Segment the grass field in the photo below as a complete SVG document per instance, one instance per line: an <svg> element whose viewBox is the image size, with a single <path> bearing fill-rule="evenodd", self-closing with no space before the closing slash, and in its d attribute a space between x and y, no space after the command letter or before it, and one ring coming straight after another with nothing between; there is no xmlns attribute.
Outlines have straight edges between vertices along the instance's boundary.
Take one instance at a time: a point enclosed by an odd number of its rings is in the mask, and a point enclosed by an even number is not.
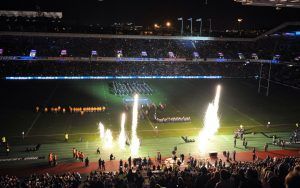
<svg viewBox="0 0 300 188"><path fill-rule="evenodd" d="M122 102L123 98L109 93L108 81L0 81L1 90L0 95L0 136L6 136L15 149L15 155L19 155L26 145L39 143L43 144L39 154L46 155L50 150L57 152L63 158L70 156L71 148L75 146L88 154L93 158L98 157L93 153L100 144L97 124L101 121L106 127L111 129L115 139L119 133L120 115L124 110ZM157 104L161 102L167 105L166 111L158 112L158 117L175 116L191 116L192 123L179 123L159 124L151 123L149 119L139 120L138 135L142 140L141 155L153 154L158 150L167 155L173 146L177 145L183 152L197 153L196 144L185 145L179 137L184 134L193 137L197 136L202 126L203 117L208 104L214 99L215 85L222 84L222 90L219 113L221 118L221 127L216 137L211 142L213 150L221 151L225 148L232 149L232 135L234 131L240 124L244 125L248 132L265 132L271 135L275 134L288 138L296 123L300 121L299 115L300 111L300 91L281 86L271 85L271 95L267 97L257 94L257 82L253 80L146 80L156 93L148 97ZM76 114L64 114L38 113L34 112L35 106L101 106L109 108L106 112L80 115ZM262 148L265 143L271 141L258 133L257 135L248 135L251 144ZM66 131L70 136L70 143L62 143ZM130 131L131 124L130 119L132 113L128 112L127 131ZM108 156L109 152L119 152L115 146L111 151L106 151ZM23 130L26 135L25 141L20 137ZM124 152L120 151L120 155L129 155L128 151ZM271 127L266 128L267 121L271 121ZM81 136L84 142L77 142ZM157 125L158 131L153 128Z"/></svg>

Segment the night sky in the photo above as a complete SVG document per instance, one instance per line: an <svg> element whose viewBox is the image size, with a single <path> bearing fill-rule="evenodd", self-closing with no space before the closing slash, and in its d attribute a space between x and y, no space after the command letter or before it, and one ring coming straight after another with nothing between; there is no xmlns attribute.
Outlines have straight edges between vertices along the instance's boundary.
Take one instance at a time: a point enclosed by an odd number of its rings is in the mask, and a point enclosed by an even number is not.
<svg viewBox="0 0 300 188"><path fill-rule="evenodd" d="M179 26L178 17L184 17L186 22L189 17L204 19L204 24L208 25L207 19L212 18L213 28L221 28L230 29L236 27L237 18L243 18L243 22L241 27L249 29L262 28L270 28L280 24L286 21L300 21L300 10L292 8L285 8L281 10L277 10L273 7L262 7L244 6L231 0L207 0L209 4L205 5L205 0L103 0L102 2L97 0L1 0L1 10L36 10L37 6L43 11L62 11L65 20L83 24L98 23L102 25L109 25L115 22L132 22L138 25L148 26L157 23L163 23L170 20L175 26Z"/></svg>

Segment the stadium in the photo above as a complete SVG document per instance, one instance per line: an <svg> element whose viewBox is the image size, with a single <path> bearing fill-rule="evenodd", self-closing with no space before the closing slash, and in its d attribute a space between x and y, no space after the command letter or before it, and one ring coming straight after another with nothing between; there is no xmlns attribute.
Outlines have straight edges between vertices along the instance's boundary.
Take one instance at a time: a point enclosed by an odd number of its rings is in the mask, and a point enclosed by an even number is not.
<svg viewBox="0 0 300 188"><path fill-rule="evenodd" d="M299 1L225 1L219 4L215 1L192 1L188 4L180 0L169 3L148 2L139 8L136 2L117 2L99 1L74 3L74 10L67 9L68 3L28 1L27 5L18 4L18 0L4 2L0 15L1 24L0 29L0 126L0 187L197 187L237 188L252 187L273 188L278 187L300 187L300 115L300 40ZM144 7L155 10L156 15L151 18L149 10L138 10ZM96 15L100 18L95 20L90 17ZM168 13L163 10L170 6ZM195 6L199 6L201 11L197 11ZM224 9L232 10L228 14ZM255 10L258 15L251 15Z"/></svg>

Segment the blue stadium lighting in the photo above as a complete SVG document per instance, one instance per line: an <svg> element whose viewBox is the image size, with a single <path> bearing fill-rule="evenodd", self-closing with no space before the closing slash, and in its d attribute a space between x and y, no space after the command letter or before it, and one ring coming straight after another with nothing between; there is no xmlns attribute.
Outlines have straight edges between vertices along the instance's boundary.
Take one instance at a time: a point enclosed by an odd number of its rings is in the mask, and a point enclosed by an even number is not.
<svg viewBox="0 0 300 188"><path fill-rule="evenodd" d="M103 80L122 79L221 79L224 77L222 76L44 76L46 77L40 76L30 76L28 77L5 77L6 80Z"/></svg>
<svg viewBox="0 0 300 188"><path fill-rule="evenodd" d="M195 58L199 58L200 56L198 52L193 52L194 59Z"/></svg>
<svg viewBox="0 0 300 188"><path fill-rule="evenodd" d="M36 56L37 51L33 49L32 49L29 54L29 56L35 58Z"/></svg>
<svg viewBox="0 0 300 188"><path fill-rule="evenodd" d="M295 36L297 34L293 33L286 32L285 34L284 32L284 36Z"/></svg>
<svg viewBox="0 0 300 188"><path fill-rule="evenodd" d="M36 57L26 56L21 56L20 55L19 60L24 60L25 61L30 60L34 60L35 58Z"/></svg>
<svg viewBox="0 0 300 188"><path fill-rule="evenodd" d="M273 64L277 64L280 63L280 60L276 58L276 59L271 60L272 65Z"/></svg>
<svg viewBox="0 0 300 188"><path fill-rule="evenodd" d="M92 52L91 50L91 55L93 56L97 56L98 55L97 51L93 50Z"/></svg>
<svg viewBox="0 0 300 188"><path fill-rule="evenodd" d="M300 36L300 31L296 31L295 34L296 36Z"/></svg>
<svg viewBox="0 0 300 188"><path fill-rule="evenodd" d="M130 99L124 99L125 102L133 102L135 100L132 98L128 98ZM139 99L139 101L146 101L150 100L146 98L143 98Z"/></svg>
<svg viewBox="0 0 300 188"><path fill-rule="evenodd" d="M142 51L141 54L142 57L147 57L148 55L146 51Z"/></svg>
<svg viewBox="0 0 300 188"><path fill-rule="evenodd" d="M225 62L227 60L223 58L219 58L215 60L217 61L215 62Z"/></svg>
<svg viewBox="0 0 300 188"><path fill-rule="evenodd" d="M61 50L60 56L61 55L62 56L66 56L67 55L67 51L68 50L65 49Z"/></svg>

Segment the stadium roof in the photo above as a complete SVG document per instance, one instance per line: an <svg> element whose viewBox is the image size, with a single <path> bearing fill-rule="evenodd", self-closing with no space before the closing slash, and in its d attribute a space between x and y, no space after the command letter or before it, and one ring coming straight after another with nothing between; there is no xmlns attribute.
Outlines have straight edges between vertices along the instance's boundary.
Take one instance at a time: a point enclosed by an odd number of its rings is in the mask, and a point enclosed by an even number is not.
<svg viewBox="0 0 300 188"><path fill-rule="evenodd" d="M102 26L109 26L115 23L133 23L136 25L141 25L147 27L151 27L155 24L163 25L168 21L179 30L181 24L177 19L181 17L184 18L184 27L188 29L189 23L188 18L198 19L199 18L203 19L203 28L209 28L209 21L211 18L212 30L219 29L236 29L240 26L241 29L270 29L284 22L299 21L299 14L298 9L293 8L278 11L271 7L259 6L242 6L242 4L236 2L255 2L259 0L180 0L152 0L148 1L134 0L124 1L126 0L103 0L105 1L91 0L84 1L76 0L71 1L69 0L26 0L26 4L19 0L1 0L1 9L9 11L25 11L48 12L63 12L62 22L67 22L73 25L94 25L98 24ZM193 22L195 26L194 29L199 29L200 22ZM236 23L238 18L244 19L240 24ZM272 2L265 0L260 0L263 2ZM299 0L294 0L296 3L299 4ZM293 0L285 0L289 2Z"/></svg>
<svg viewBox="0 0 300 188"><path fill-rule="evenodd" d="M4 10L0 10L0 16L11 17L21 17L34 18L39 17L56 18L60 18L60 20L63 16L63 13L61 12L50 12L32 11L14 11Z"/></svg>
<svg viewBox="0 0 300 188"><path fill-rule="evenodd" d="M244 5L262 6L270 6L279 8L286 7L296 8L300 8L300 0L235 0L233 1L240 2Z"/></svg>

